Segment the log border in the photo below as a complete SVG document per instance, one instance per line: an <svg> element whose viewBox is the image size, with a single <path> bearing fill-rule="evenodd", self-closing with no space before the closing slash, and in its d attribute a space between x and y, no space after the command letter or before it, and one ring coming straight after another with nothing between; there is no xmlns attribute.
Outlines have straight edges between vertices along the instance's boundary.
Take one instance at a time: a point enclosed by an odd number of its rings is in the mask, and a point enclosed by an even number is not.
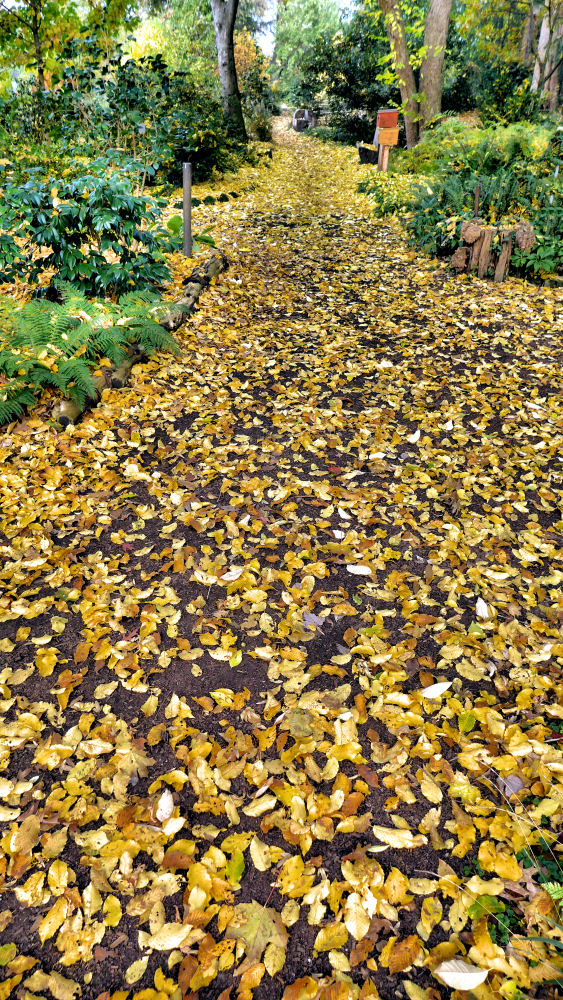
<svg viewBox="0 0 563 1000"><path fill-rule="evenodd" d="M212 255L210 259L196 268L184 282L182 295L169 303L160 302L151 310L160 325L169 332L173 332L180 327L194 310L201 294L219 274L228 269L230 262L226 255L220 253ZM71 424L75 424L84 413L98 405L104 390L109 387L122 388L127 384L135 364L145 360L147 356L137 344L133 342L129 349L129 354L119 366L111 366L101 375L94 378L96 394L94 398L88 397L82 406L69 399L62 399L55 406L51 415L51 421L56 429L63 430Z"/></svg>

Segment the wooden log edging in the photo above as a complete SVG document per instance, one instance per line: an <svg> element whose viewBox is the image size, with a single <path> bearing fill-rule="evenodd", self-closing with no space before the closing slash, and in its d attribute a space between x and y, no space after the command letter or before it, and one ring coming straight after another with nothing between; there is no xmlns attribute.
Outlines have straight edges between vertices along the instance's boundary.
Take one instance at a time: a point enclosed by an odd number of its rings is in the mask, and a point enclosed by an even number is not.
<svg viewBox="0 0 563 1000"><path fill-rule="evenodd" d="M507 275L514 243L522 252L527 252L535 245L535 236L532 226L524 221L513 226L487 225L478 218L463 222L460 235L463 242L455 251L450 260L451 268L459 272L468 272L477 271L478 277L483 278L492 270L495 282L503 282ZM499 253L497 258L492 248Z"/></svg>
<svg viewBox="0 0 563 1000"><path fill-rule="evenodd" d="M210 284L213 279L229 267L229 259L223 254L213 254L209 260L194 270L184 283L182 297L169 303L160 302L151 311L157 322L168 332L174 332L182 325L193 311L201 294ZM103 392L107 387L122 388L127 384L134 365L146 359L147 356L139 344L130 344L128 356L118 366L114 365L105 370L103 374L94 378L96 396L87 398L82 406L69 399L63 399L54 407L51 418L55 427L62 430L70 424L74 424L85 412L99 403Z"/></svg>

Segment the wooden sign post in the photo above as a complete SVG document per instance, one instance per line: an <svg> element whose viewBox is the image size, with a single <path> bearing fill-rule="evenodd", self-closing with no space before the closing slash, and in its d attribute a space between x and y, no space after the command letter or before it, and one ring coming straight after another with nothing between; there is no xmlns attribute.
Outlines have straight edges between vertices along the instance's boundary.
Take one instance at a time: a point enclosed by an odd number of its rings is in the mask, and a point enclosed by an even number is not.
<svg viewBox="0 0 563 1000"><path fill-rule="evenodd" d="M377 114L377 125L374 140L374 145L378 146L379 153L378 158L378 170L386 172L388 171L389 153L390 147L398 145L399 128L398 125L398 111L394 109L380 109Z"/></svg>
<svg viewBox="0 0 563 1000"><path fill-rule="evenodd" d="M192 230L191 215L192 167L191 163L183 163L183 252L185 256L192 258Z"/></svg>

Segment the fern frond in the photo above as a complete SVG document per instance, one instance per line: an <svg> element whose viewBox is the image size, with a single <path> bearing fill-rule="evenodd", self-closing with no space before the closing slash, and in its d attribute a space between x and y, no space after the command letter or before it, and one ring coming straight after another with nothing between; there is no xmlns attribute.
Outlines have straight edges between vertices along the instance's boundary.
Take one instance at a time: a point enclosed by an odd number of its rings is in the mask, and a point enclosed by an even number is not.
<svg viewBox="0 0 563 1000"><path fill-rule="evenodd" d="M27 407L31 405L35 400L35 395L30 389L22 385L21 381L17 380L13 380L3 385L0 385L0 426L10 423L21 416Z"/></svg>
<svg viewBox="0 0 563 1000"><path fill-rule="evenodd" d="M559 883L555 882L542 883L542 887L548 894L554 902L561 902L563 899L563 885Z"/></svg>
<svg viewBox="0 0 563 1000"><path fill-rule="evenodd" d="M127 353L126 346L128 342L127 333L123 327L111 327L93 331L92 335L86 355L88 357L107 357L116 365L121 364Z"/></svg>
<svg viewBox="0 0 563 1000"><path fill-rule="evenodd" d="M73 358L60 364L57 376L57 384L66 395L82 405L86 397L96 398L96 387L88 365L81 359Z"/></svg>
<svg viewBox="0 0 563 1000"><path fill-rule="evenodd" d="M180 353L180 348L178 343L171 333L166 330L156 322L145 320L129 327L131 334L131 339L135 342L149 355L157 351L168 351L176 354Z"/></svg>

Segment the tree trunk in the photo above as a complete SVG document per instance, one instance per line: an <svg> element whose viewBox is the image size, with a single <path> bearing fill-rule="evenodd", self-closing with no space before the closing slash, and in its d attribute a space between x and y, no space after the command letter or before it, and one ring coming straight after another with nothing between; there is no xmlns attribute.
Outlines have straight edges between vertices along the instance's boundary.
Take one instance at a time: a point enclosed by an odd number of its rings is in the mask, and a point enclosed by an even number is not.
<svg viewBox="0 0 563 1000"><path fill-rule="evenodd" d="M542 91L546 73L546 67L549 53L551 32L549 14L546 12L542 20L532 81L531 90L535 92Z"/></svg>
<svg viewBox="0 0 563 1000"><path fill-rule="evenodd" d="M37 78L38 88L41 92L45 90L44 62L40 30L41 24L41 10L42 0L34 0L31 12L32 16L31 27L35 52L37 69Z"/></svg>
<svg viewBox="0 0 563 1000"><path fill-rule="evenodd" d="M237 77L234 53L234 28L238 5L238 0L210 0L214 23L220 81L225 113L243 140L247 138Z"/></svg>
<svg viewBox="0 0 563 1000"><path fill-rule="evenodd" d="M407 147L411 148L418 142L419 134L419 109L416 82L409 55L405 28L398 0L379 0L379 6L385 17L385 25L394 59L395 68L404 109Z"/></svg>
<svg viewBox="0 0 563 1000"><path fill-rule="evenodd" d="M529 11L526 20L522 37L521 52L522 63L526 66L529 64L531 56L536 23L535 0L529 0Z"/></svg>
<svg viewBox="0 0 563 1000"><path fill-rule="evenodd" d="M440 114L443 84L443 68L452 4L452 0L430 0L425 26L424 44L425 54L422 62L420 78L422 123L426 124Z"/></svg>

